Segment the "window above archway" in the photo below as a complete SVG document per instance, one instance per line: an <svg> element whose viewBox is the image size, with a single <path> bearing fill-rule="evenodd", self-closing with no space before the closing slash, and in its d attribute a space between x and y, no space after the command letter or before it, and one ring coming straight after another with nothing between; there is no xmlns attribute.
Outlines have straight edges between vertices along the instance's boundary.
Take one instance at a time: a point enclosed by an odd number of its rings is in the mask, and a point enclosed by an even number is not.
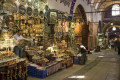
<svg viewBox="0 0 120 80"><path fill-rule="evenodd" d="M116 4L114 6L113 4L112 11L112 16L119 16L120 14L120 5Z"/></svg>

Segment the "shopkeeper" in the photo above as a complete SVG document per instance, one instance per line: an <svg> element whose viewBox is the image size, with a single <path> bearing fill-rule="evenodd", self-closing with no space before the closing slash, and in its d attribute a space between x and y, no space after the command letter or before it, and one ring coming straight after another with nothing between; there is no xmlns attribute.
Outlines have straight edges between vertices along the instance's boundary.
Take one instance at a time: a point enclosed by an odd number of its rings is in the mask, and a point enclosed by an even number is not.
<svg viewBox="0 0 120 80"><path fill-rule="evenodd" d="M22 30L18 30L16 34L14 36L14 40L13 40L15 45L14 49L14 53L20 57L21 59L22 55L22 46L21 48L19 44L22 39L26 39L22 36Z"/></svg>

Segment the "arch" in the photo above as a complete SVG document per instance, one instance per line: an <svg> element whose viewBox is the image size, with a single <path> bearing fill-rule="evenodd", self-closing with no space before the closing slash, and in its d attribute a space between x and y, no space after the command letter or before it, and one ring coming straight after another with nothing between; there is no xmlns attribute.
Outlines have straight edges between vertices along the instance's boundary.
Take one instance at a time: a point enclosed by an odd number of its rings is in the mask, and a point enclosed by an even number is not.
<svg viewBox="0 0 120 80"><path fill-rule="evenodd" d="M84 22L87 22L87 19L85 11L82 5L79 4L75 10L75 13L79 14L77 16L81 17L82 20L83 18Z"/></svg>
<svg viewBox="0 0 120 80"><path fill-rule="evenodd" d="M111 25L111 22L110 22L108 23L107 23L104 27L102 31L104 37L105 37L105 33L107 30L108 29L114 26ZM115 26L120 28L120 21L115 21L113 22L112 22Z"/></svg>
<svg viewBox="0 0 120 80"><path fill-rule="evenodd" d="M114 1L114 3L112 1L108 3L108 2L103 1L100 5L99 3L99 6L96 8L100 10L101 9L103 9L103 11L108 7L114 4L119 4L120 4L120 1Z"/></svg>
<svg viewBox="0 0 120 80"><path fill-rule="evenodd" d="M82 40L78 43L81 43L85 46L87 47L88 45L87 41L88 43L88 36L89 28L87 24L87 20L86 16L85 11L82 5L80 5L80 4L76 7L74 16L76 17L76 22L80 24L76 25L75 30L76 34L76 38L75 36L76 40Z"/></svg>

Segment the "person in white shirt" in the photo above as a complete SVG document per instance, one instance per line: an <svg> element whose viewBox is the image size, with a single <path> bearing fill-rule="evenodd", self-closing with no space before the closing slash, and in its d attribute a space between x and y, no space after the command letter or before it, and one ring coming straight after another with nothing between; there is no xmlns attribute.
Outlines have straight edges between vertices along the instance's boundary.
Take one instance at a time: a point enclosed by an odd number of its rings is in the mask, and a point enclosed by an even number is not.
<svg viewBox="0 0 120 80"><path fill-rule="evenodd" d="M22 30L18 30L16 34L14 36L14 40L13 40L15 45L14 49L14 53L20 57L21 59L22 55L22 47L19 46L19 42L23 39L25 39L22 35Z"/></svg>

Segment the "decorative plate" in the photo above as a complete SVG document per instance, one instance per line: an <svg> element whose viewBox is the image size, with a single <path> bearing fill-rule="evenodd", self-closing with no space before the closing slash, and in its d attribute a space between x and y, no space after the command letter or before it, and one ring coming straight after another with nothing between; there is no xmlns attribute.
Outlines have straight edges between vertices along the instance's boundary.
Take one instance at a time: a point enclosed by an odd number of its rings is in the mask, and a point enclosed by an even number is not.
<svg viewBox="0 0 120 80"><path fill-rule="evenodd" d="M35 0L27 0L27 2L28 6L32 6L32 5L34 1Z"/></svg>
<svg viewBox="0 0 120 80"><path fill-rule="evenodd" d="M22 16L23 15L26 13L26 9L25 9L24 5L20 5L19 8L19 12Z"/></svg>
<svg viewBox="0 0 120 80"><path fill-rule="evenodd" d="M30 16L32 15L32 9L33 8L29 7L27 9L27 15Z"/></svg>
<svg viewBox="0 0 120 80"><path fill-rule="evenodd" d="M38 15L38 9L34 9L34 12L33 13L36 18Z"/></svg>
<svg viewBox="0 0 120 80"><path fill-rule="evenodd" d="M39 0L34 0L34 7L36 8L40 7Z"/></svg>

